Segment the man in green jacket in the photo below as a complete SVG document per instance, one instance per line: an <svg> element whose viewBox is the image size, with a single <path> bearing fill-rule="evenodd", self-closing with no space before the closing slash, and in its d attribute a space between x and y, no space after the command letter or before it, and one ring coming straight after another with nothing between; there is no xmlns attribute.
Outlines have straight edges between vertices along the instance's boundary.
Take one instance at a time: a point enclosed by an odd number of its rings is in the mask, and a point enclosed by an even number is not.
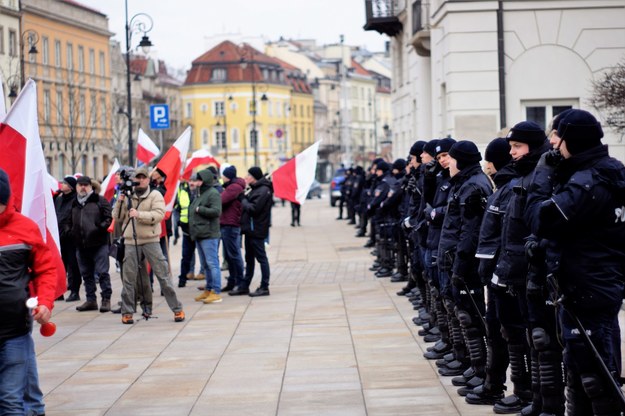
<svg viewBox="0 0 625 416"><path fill-rule="evenodd" d="M194 199L189 208L189 230L191 238L199 248L200 260L204 266L208 270L205 289L202 293L195 298L196 301L202 301L206 304L221 302L221 273L219 259L219 242L221 237L219 220L222 210L222 206L220 194L214 186L216 179L215 174L207 168L198 173L198 179L202 181L199 191L199 195Z"/></svg>

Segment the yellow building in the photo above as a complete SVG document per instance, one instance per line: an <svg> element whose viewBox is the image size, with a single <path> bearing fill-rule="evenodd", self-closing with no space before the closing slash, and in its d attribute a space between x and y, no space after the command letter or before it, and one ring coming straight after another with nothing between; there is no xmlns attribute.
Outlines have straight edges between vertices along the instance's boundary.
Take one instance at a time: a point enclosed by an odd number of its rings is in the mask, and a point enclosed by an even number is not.
<svg viewBox="0 0 625 416"><path fill-rule="evenodd" d="M52 0L22 0L22 52L24 79L33 78L37 84L40 131L49 172L58 178L78 172L100 179L108 173L112 151L109 141L112 110L110 100L111 79L110 74L109 41L108 19L104 14L75 2ZM28 53L34 46L38 53Z"/></svg>
<svg viewBox="0 0 625 416"><path fill-rule="evenodd" d="M301 137L303 126L305 140L312 142L312 94L308 104L310 117L300 120L293 115L294 111L300 112L300 106L305 107L305 101L297 95L305 95L304 91L293 93L294 89L291 74L292 70L285 69L282 62L268 56L246 44L239 46L226 40L194 60L181 91L183 107L183 124L193 126L192 146L194 150L202 148L209 150L220 162L227 162L237 167L239 176L244 176L249 167L257 165L267 172L273 171L294 154L294 145L293 119L298 119L298 129L297 138Z"/></svg>

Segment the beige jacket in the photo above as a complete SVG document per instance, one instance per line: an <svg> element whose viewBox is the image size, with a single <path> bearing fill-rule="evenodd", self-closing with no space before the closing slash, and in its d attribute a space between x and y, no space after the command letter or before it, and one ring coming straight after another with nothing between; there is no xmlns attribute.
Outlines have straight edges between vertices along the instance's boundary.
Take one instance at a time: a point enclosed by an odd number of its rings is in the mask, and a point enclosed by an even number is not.
<svg viewBox="0 0 625 416"><path fill-rule="evenodd" d="M155 190L149 190L140 196L133 194L131 198L132 202L132 207L138 210L139 215L136 219L135 223L137 238L137 245L141 245L154 242L159 242L161 231L161 222L165 216L166 208L164 199L161 193ZM134 245L133 232L132 224L128 224L129 220L127 202L127 200L121 201L118 199L113 209L113 219L122 226L125 244L130 245Z"/></svg>

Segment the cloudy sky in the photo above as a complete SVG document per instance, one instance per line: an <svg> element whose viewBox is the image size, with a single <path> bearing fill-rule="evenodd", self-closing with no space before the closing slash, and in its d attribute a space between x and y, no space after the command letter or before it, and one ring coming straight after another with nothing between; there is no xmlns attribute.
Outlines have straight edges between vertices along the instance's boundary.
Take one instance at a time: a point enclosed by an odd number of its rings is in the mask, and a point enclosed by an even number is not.
<svg viewBox="0 0 625 416"><path fill-rule="evenodd" d="M362 28L365 22L365 0L175 0L128 0L129 17L142 12L150 15L155 23L148 35L155 46L152 53L174 68L189 68L192 61L211 47L226 34L234 38L250 40L252 44L257 44L261 36L269 40L278 40L281 35L285 38L316 39L320 43L338 43L340 34L345 34L345 44L364 46L373 51L382 51L386 37L375 32L365 32ZM77 0L81 3L109 16L109 29L121 43L124 50L125 0ZM136 46L142 35L133 35L132 43Z"/></svg>

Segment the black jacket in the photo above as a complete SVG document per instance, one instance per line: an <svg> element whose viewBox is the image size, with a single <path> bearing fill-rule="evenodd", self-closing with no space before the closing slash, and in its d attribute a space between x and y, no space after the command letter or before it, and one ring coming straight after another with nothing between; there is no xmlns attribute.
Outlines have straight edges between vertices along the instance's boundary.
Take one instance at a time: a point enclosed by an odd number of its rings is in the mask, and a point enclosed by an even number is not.
<svg viewBox="0 0 625 416"><path fill-rule="evenodd" d="M549 146L546 141L540 148L535 149L518 160L511 162L519 177L511 181L512 190L503 221L501 243L501 251L495 271L500 284L521 287L525 287L528 269L528 264L525 253L525 244L532 231L526 219L526 208L534 170L542 154L549 150Z"/></svg>
<svg viewBox="0 0 625 416"><path fill-rule="evenodd" d="M438 262L439 270L448 271L465 279L466 283L477 283L477 270L478 262L475 256L479 235L480 227L485 207L485 201L492 193L492 185L489 179L478 164L466 168L450 179L451 188L449 195L447 210L442 227L438 251Z"/></svg>
<svg viewBox="0 0 625 416"><path fill-rule="evenodd" d="M495 269L501 246L501 236L503 220L512 191L511 186L511 181L519 176L509 163L495 174L493 178L496 187L496 191L488 198L484 215L482 221L476 255L480 262L478 273L483 283L490 282Z"/></svg>
<svg viewBox="0 0 625 416"><path fill-rule="evenodd" d="M622 163L609 156L607 146L598 146L563 161L554 172L556 183L553 195L538 207L537 235L556 242L560 250L560 267L556 274L560 287L569 305L578 310L607 309L618 308L623 298L625 273L625 168Z"/></svg>
<svg viewBox="0 0 625 416"><path fill-rule="evenodd" d="M447 209L449 193L451 189L449 171L448 169L444 169L436 175L436 190L431 200L426 198L426 204L424 209L424 213L428 228L426 247L433 251L433 257L438 257L438 248L441 234L441 230ZM426 177L426 184L424 184L425 195L428 194L428 183L431 179Z"/></svg>
<svg viewBox="0 0 625 416"><path fill-rule="evenodd" d="M273 188L271 183L268 179L263 177L250 186L251 190L242 201L243 212L241 218L241 232L253 238L266 238L269 233L269 228L271 225L271 211L273 203Z"/></svg>
<svg viewBox="0 0 625 416"><path fill-rule="evenodd" d="M66 241L72 238L72 212L73 204L76 199L76 192L73 191L67 194L61 193L56 196L54 201L55 205L55 209L57 217L57 221L59 229L59 236L61 240Z"/></svg>
<svg viewBox="0 0 625 416"><path fill-rule="evenodd" d="M82 248L96 247L109 244L109 239L108 228L112 221L112 210L108 201L103 197L94 192L88 198L84 206L79 203L77 199L74 199L72 210L72 233L76 246Z"/></svg>

